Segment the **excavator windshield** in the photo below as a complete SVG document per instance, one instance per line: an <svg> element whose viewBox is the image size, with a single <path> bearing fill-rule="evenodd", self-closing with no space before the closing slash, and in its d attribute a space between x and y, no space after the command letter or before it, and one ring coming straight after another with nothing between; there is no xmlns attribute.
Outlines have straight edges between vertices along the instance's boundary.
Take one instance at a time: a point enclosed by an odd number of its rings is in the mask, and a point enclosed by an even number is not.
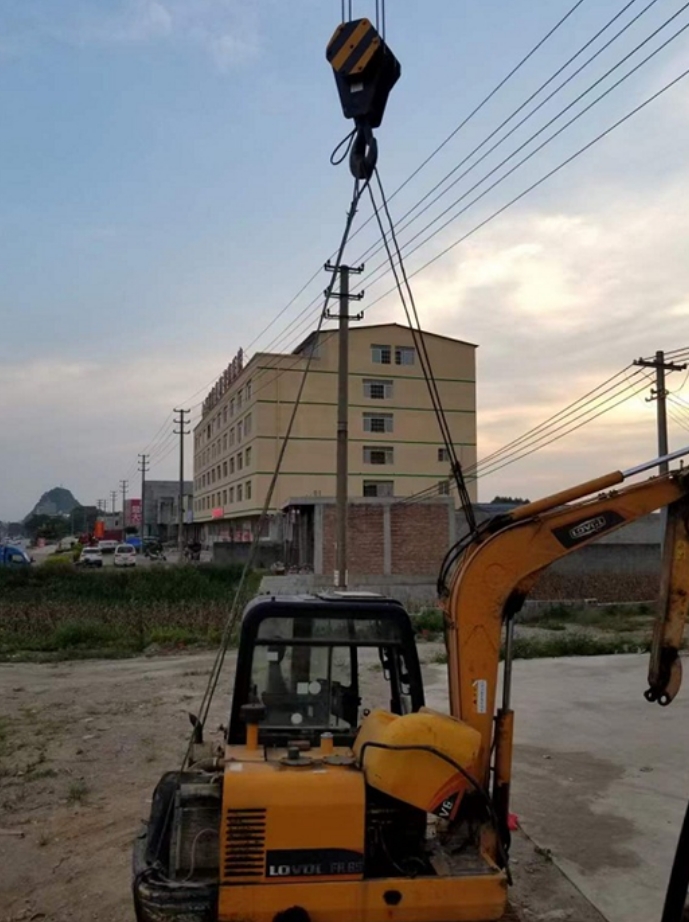
<svg viewBox="0 0 689 922"><path fill-rule="evenodd" d="M236 707L253 699L265 705L265 715L259 730L259 739L267 745L283 745L286 739L308 739L316 743L321 732L330 731L341 746L352 741L362 718L369 708L383 705L398 714L413 712L423 704L419 666L409 619L402 608L385 600L375 609L371 605L331 603L317 597L288 600L265 600L258 611L247 613L244 621L230 734L230 742L242 742L245 729L236 726Z"/></svg>

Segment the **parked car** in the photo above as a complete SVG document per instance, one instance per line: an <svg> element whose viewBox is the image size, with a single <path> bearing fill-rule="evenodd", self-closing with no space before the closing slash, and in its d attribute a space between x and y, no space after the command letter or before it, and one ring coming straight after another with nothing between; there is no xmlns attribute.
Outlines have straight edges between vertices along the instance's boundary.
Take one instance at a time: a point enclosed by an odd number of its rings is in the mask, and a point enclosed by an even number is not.
<svg viewBox="0 0 689 922"><path fill-rule="evenodd" d="M116 540L106 539L101 539L98 544L98 547L102 553L114 553L119 545Z"/></svg>
<svg viewBox="0 0 689 922"><path fill-rule="evenodd" d="M98 547L88 546L83 548L80 556L77 562L77 565L85 567L103 567L103 558L101 549Z"/></svg>
<svg viewBox="0 0 689 922"><path fill-rule="evenodd" d="M23 548L17 546L3 545L0 548L0 567L9 567L13 568L31 566L32 560Z"/></svg>
<svg viewBox="0 0 689 922"><path fill-rule="evenodd" d="M136 549L131 545L126 543L117 545L114 555L114 567L122 567L135 566L136 562Z"/></svg>

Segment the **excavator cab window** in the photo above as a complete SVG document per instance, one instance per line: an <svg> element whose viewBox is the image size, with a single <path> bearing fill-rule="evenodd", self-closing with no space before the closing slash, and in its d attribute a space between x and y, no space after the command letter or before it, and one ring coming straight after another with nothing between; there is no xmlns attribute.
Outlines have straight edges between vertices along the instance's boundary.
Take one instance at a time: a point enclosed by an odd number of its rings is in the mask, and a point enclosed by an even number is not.
<svg viewBox="0 0 689 922"><path fill-rule="evenodd" d="M264 705L265 715L259 728L259 740L266 745L284 745L288 740L305 739L316 745L322 732L331 732L339 745L351 744L363 716L373 707L384 707L402 715L423 706L423 695L417 654L409 618L402 607L387 600L346 605L339 599L334 603L315 597L284 600L265 600L252 603L244 616L228 740L232 743L244 742L245 730L239 718L239 707L253 698Z"/></svg>

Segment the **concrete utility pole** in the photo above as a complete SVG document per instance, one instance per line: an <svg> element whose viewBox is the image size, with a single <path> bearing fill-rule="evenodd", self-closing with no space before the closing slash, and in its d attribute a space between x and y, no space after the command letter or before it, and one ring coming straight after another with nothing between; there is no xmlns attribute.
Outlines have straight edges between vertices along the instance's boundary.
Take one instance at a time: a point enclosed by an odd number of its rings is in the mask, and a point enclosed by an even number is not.
<svg viewBox="0 0 689 922"><path fill-rule="evenodd" d="M145 514L145 498L146 474L149 469L149 461L150 455L139 454L139 470L141 473L141 522L140 526L141 532L141 549L143 552L143 545L145 534L146 517Z"/></svg>
<svg viewBox="0 0 689 922"><path fill-rule="evenodd" d="M122 524L123 530L126 526L126 515L125 508L126 498L128 487L128 480L120 480L120 488L122 496Z"/></svg>
<svg viewBox="0 0 689 922"><path fill-rule="evenodd" d="M111 505L111 509L113 515L116 511L116 502L117 492L118 491L114 490L110 491Z"/></svg>
<svg viewBox="0 0 689 922"><path fill-rule="evenodd" d="M338 319L338 342L339 346L338 369L337 451L336 497L337 529L336 563L337 571L336 588L345 589L347 585L347 515L348 493L348 410L349 320L361 320L364 314L348 315L348 308L351 300L362 300L364 292L354 295L349 292L349 273L360 274L365 267L332 266L329 262L325 264L326 271L339 273L340 289L339 293L332 292L331 296L340 299L340 306L338 314L325 313L328 319Z"/></svg>
<svg viewBox="0 0 689 922"><path fill-rule="evenodd" d="M665 361L664 351L658 350L653 361L640 358L634 361L635 366L654 368L656 372L656 387L651 389L651 396L646 400L651 401L656 400L657 406L658 453L661 458L669 454L668 443L666 400L668 393L665 386L665 371L680 371L687 368L686 364L679 365L675 363ZM666 474L669 469L668 461L664 461L659 464L659 470L660 474Z"/></svg>
<svg viewBox="0 0 689 922"><path fill-rule="evenodd" d="M188 434L189 430L185 427L189 425L185 420L185 416L189 415L191 411L182 409L175 409L174 412L179 414L179 418L173 421L179 428L173 431L180 436L179 484L178 517L178 544L179 562L183 563L184 545L184 454L184 436Z"/></svg>

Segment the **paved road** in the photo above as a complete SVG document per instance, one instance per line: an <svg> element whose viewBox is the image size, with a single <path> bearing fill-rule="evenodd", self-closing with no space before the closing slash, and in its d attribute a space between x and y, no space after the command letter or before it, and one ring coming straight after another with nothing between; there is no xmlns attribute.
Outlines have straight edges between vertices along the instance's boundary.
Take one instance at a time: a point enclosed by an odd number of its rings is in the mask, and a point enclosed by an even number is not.
<svg viewBox="0 0 689 922"><path fill-rule="evenodd" d="M676 841L689 793L689 680L671 707L663 708L645 702L646 656L614 656L515 662L513 704L516 714L516 741L512 805L525 831L541 846L552 850L553 859L610 922L653 922L659 920ZM439 674L427 695L430 706L445 708L447 700L445 677Z"/></svg>

